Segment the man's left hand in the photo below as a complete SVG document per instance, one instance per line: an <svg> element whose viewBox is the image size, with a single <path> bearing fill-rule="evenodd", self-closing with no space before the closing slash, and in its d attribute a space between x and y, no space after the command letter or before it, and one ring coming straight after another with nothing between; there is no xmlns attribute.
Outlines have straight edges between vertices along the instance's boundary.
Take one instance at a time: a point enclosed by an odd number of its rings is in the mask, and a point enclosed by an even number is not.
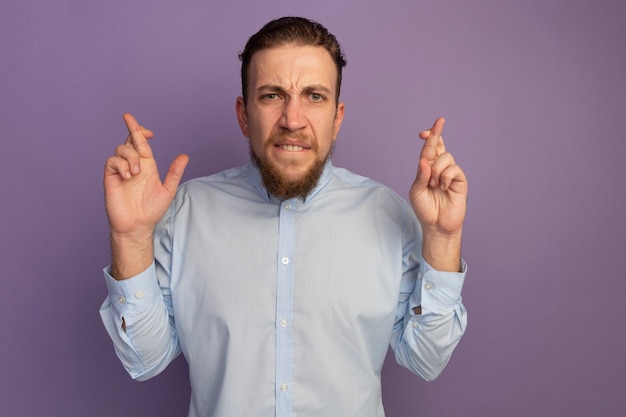
<svg viewBox="0 0 626 417"><path fill-rule="evenodd" d="M460 166L456 164L454 157L447 151L441 134L446 120L440 116L435 122L431 129L420 132L419 137L425 141L420 154L417 176L411 187L409 195L412 206L422 226L424 234L423 256L430 265L439 270L458 270L460 251L461 234L466 212L468 185L465 175Z"/></svg>

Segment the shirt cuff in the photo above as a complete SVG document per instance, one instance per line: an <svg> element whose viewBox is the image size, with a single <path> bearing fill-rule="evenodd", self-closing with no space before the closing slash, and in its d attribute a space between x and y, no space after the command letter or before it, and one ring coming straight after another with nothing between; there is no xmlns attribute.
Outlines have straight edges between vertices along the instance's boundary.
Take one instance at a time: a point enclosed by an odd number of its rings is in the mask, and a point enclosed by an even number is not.
<svg viewBox="0 0 626 417"><path fill-rule="evenodd" d="M153 260L152 265L136 276L123 280L116 280L110 274L110 266L107 266L103 271L109 295L110 304L117 317L125 317L128 326L128 318L134 314L148 309L157 300L162 297L157 278L155 264Z"/></svg>
<svg viewBox="0 0 626 417"><path fill-rule="evenodd" d="M461 293L467 270L467 265L463 259L461 259L460 268L460 272L444 272L433 269L426 261L422 260L417 273L417 281L415 289L411 295L409 302L411 315L413 315L413 307L422 306L422 314L442 308L449 308L461 302Z"/></svg>

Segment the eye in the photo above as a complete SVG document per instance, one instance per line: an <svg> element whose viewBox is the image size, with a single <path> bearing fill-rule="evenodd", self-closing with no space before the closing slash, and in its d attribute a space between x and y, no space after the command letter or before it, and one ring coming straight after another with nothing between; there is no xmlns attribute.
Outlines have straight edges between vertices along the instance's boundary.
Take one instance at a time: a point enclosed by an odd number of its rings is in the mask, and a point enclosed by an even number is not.
<svg viewBox="0 0 626 417"><path fill-rule="evenodd" d="M266 94L261 97L263 100L274 101L272 100L277 100L279 97L279 95L275 93L268 93L270 94Z"/></svg>
<svg viewBox="0 0 626 417"><path fill-rule="evenodd" d="M319 102L324 101L325 97L321 94L317 93L311 93L309 96L311 100L315 102Z"/></svg>

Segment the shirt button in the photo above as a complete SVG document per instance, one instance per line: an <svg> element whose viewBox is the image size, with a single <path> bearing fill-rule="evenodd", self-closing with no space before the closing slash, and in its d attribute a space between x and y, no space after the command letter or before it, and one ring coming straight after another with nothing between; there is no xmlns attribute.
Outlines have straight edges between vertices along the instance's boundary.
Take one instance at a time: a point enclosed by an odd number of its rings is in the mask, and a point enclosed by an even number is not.
<svg viewBox="0 0 626 417"><path fill-rule="evenodd" d="M419 327L419 323L415 322L412 323L413 328L417 328Z"/></svg>
<svg viewBox="0 0 626 417"><path fill-rule="evenodd" d="M282 319L280 322L280 326L284 328L285 327L287 327L288 323L289 322L285 319Z"/></svg>
<svg viewBox="0 0 626 417"><path fill-rule="evenodd" d="M280 388L280 391L284 393L285 391L286 393L288 389L288 385L286 384L281 384L279 390Z"/></svg>
<svg viewBox="0 0 626 417"><path fill-rule="evenodd" d="M136 298L139 299L143 298L144 294L143 291L138 291L135 295Z"/></svg>
<svg viewBox="0 0 626 417"><path fill-rule="evenodd" d="M285 257L283 257L281 261L283 263L281 264L287 265L289 262L289 258Z"/></svg>
<svg viewBox="0 0 626 417"><path fill-rule="evenodd" d="M124 301L126 301L124 296L119 296L118 301L122 304L126 302Z"/></svg>
<svg viewBox="0 0 626 417"><path fill-rule="evenodd" d="M291 209L291 205L290 204L286 204L288 205L285 205L285 209Z"/></svg>
<svg viewBox="0 0 626 417"><path fill-rule="evenodd" d="M425 284L424 287L427 290L432 290L433 288L433 284L429 282Z"/></svg>

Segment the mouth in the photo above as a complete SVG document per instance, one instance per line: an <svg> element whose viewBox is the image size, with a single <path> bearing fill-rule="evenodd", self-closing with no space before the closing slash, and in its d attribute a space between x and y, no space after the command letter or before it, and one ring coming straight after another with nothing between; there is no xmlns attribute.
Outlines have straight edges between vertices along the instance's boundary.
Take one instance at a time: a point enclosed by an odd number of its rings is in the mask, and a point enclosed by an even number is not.
<svg viewBox="0 0 626 417"><path fill-rule="evenodd" d="M289 152L300 152L308 149L310 149L300 145L286 144L278 144L280 145L275 145L278 149Z"/></svg>
<svg viewBox="0 0 626 417"><path fill-rule="evenodd" d="M312 151L316 150L317 146L314 139L308 135L298 132L282 132L270 138L268 145L273 147L275 151L286 156L289 155L305 155Z"/></svg>

